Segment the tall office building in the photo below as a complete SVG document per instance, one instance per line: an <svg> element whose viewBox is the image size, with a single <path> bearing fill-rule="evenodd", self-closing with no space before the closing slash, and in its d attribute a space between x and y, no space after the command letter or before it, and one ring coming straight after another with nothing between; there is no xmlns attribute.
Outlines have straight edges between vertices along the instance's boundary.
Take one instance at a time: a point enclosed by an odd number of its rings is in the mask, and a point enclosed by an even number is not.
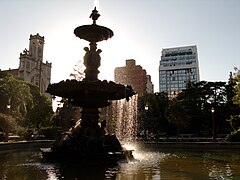
<svg viewBox="0 0 240 180"><path fill-rule="evenodd" d="M186 47L181 47L162 49L162 53L160 62L159 71L159 92L165 92L167 93L169 98L173 98L179 94L183 89L186 89L188 83L191 82L198 82L200 81L199 70L198 58L197 47L195 46L184 46Z"/></svg>
<svg viewBox="0 0 240 180"><path fill-rule="evenodd" d="M130 60L126 60L126 66L124 67L116 67L114 73L114 81L117 83L125 84L127 85L131 85L135 92L140 96L142 96L146 94L147 93L153 93L153 85L151 81L151 76L147 74L146 70L141 67L140 65L136 65L136 61L133 59L128 59Z"/></svg>

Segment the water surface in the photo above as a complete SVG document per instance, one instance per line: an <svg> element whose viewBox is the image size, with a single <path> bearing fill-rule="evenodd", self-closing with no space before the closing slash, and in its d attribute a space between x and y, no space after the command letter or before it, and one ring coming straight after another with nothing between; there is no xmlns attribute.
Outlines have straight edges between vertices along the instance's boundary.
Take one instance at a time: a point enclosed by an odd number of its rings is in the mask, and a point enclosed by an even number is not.
<svg viewBox="0 0 240 180"><path fill-rule="evenodd" d="M64 179L71 180L69 179L94 180L138 180L181 179L185 180L222 179L240 179L240 152L231 150L194 151L176 151L172 150L156 151L134 151L134 157L138 160L130 163L120 163L114 166L105 166L90 165L92 166L74 164L46 163L42 161L41 152L37 149L27 149L29 150L7 151L0 151L0 179L19 180L57 180Z"/></svg>

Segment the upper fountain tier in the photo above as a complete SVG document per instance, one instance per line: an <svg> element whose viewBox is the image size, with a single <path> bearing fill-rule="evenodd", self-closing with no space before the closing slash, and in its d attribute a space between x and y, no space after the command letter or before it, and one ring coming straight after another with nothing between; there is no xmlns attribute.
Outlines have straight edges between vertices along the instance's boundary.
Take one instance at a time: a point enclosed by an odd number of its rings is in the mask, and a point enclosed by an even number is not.
<svg viewBox="0 0 240 180"><path fill-rule="evenodd" d="M96 21L100 15L96 9L96 6L95 8L92 12L90 16L91 19L92 17L93 23L92 25L85 25L77 27L74 31L74 34L81 39L83 39L90 42L97 42L101 41L106 40L112 37L114 34L112 30L106 27L97 25L96 22Z"/></svg>
<svg viewBox="0 0 240 180"><path fill-rule="evenodd" d="M58 83L50 84L47 89L47 92L55 96L59 96L64 98L68 98L69 102L73 105L88 108L98 108L105 107L109 105L111 100L117 100L125 98L128 99L135 94L136 94L130 85L126 86L121 84L117 84L111 81L107 82L106 80L102 81L98 80L98 76L101 58L100 55L101 51L99 48L97 51L97 42L111 38L113 35L113 31L105 27L96 25L96 21L100 15L95 7L90 16L93 21L93 25L86 25L77 27L74 31L75 35L82 39L86 40L90 42L90 49L87 47L84 48L85 52L83 64L86 66L85 73L85 78L81 81L74 80L70 80L62 81Z"/></svg>

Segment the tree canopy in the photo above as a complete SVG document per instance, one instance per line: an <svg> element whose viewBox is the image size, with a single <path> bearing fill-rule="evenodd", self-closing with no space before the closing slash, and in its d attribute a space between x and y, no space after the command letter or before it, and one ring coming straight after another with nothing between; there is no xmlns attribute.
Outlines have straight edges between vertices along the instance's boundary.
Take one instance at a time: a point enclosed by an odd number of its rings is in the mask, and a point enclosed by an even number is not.
<svg viewBox="0 0 240 180"><path fill-rule="evenodd" d="M15 118L19 120L22 120L25 116L27 112L27 106L32 106L33 100L32 95L30 91L30 88L25 82L15 79L12 75L8 74L3 75L2 73L0 81L0 112L11 115Z"/></svg>
<svg viewBox="0 0 240 180"><path fill-rule="evenodd" d="M40 92L38 87L32 84L19 80L15 78L10 74L2 72L0 72L0 110L2 122L0 125L2 129L4 128L5 130L9 129L9 125L13 127L13 122L16 122L16 125L22 127L27 128L32 127L36 127L41 128L39 127L49 126L53 113L51 102L48 99L44 94Z"/></svg>

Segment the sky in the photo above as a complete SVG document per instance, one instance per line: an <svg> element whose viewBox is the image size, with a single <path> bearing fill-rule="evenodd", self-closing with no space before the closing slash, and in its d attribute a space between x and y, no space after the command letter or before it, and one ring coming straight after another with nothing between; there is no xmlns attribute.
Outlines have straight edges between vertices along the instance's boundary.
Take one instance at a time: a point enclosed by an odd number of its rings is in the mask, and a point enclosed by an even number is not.
<svg viewBox="0 0 240 180"><path fill-rule="evenodd" d="M56 83L62 80L68 79L76 63L83 58L85 52L83 48L90 45L87 41L81 40L73 34L74 29L79 26L93 23L89 16L95 5L101 15L97 22L98 25L105 26L113 30L114 35L111 39L104 41L98 43L98 48L102 50L101 57L101 63L99 79L114 80L114 68L125 66L125 60L130 59L136 59L136 64L142 66L152 78L155 93L159 91L159 77L158 73L159 63L161 56L161 49L166 48L194 45L197 45L200 71L200 80L211 81L228 81L230 71L234 71L234 67L239 67L240 60L239 56L240 52L240 0L97 0L6 0L0 0L0 51L1 55L0 66L1 70L18 68L19 64L19 55L25 48L29 49L29 40L30 34L34 35L38 33L45 38L44 53L43 57L44 61L52 62L52 75L51 82Z"/></svg>

